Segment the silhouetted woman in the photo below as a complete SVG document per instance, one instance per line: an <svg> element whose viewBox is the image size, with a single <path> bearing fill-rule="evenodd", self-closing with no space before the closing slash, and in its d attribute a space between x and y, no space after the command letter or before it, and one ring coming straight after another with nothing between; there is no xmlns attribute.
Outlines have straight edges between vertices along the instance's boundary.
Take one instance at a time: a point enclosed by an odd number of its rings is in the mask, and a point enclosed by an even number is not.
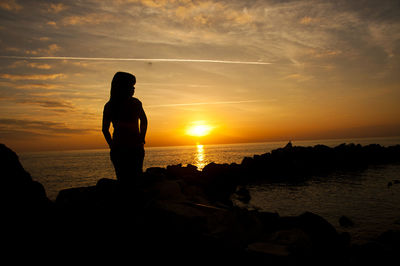
<svg viewBox="0 0 400 266"><path fill-rule="evenodd" d="M143 169L144 151L145 137L147 129L147 118L140 101L136 98L132 97L134 93L136 80L135 76L131 74L123 72L117 72L114 76L111 84L110 99L104 106L103 116L102 131L111 151L110 152L111 160L115 169L117 179L122 182L133 181L142 173ZM114 129L112 137L109 130L111 122Z"/></svg>

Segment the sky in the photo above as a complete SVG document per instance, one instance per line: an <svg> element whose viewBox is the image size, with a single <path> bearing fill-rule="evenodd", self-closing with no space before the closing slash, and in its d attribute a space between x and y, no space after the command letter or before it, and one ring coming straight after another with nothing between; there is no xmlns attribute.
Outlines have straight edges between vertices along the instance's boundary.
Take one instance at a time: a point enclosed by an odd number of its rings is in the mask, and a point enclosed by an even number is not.
<svg viewBox="0 0 400 266"><path fill-rule="evenodd" d="M106 143L101 132L102 109L109 98L111 79L118 70L133 73L137 79L135 97L141 100L149 121L146 146L157 146L256 142L313 139L400 136L400 1L334 1L322 0L300 1L258 0L200 1L188 0L22 1L0 1L0 142L18 151L60 150L106 148ZM201 137L187 135L189 128L201 124L210 128L208 135Z"/></svg>

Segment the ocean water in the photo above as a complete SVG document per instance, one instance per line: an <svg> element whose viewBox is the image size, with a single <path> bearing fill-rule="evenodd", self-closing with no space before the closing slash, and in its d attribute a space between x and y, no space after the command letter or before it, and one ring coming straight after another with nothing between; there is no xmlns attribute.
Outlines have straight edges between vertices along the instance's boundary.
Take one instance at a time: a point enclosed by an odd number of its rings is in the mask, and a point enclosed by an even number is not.
<svg viewBox="0 0 400 266"><path fill-rule="evenodd" d="M246 207L263 211L277 212L281 215L298 215L306 211L310 211L320 215L329 221L340 231L349 231L355 241L363 241L376 236L387 229L400 229L400 184L394 184L391 188L387 186L388 182L395 180L400 180L400 164L390 164L388 165L373 165L364 171L354 172L334 173L326 177L313 177L303 184L290 185L283 183L250 185L248 188L252 197L251 202ZM115 178L114 170L110 160L108 150L78 150L80 151L44 152L32 152L18 154L23 166L31 175L33 179L42 183L49 198L54 201L60 190L68 188L95 185L100 178ZM240 163L244 157L269 152L274 149L285 146L287 142L268 142L262 143L181 146L171 147L150 147L146 149L144 168L155 167L163 167L180 163L183 165L192 164L201 169L210 162L221 163ZM375 143L385 146L400 144L400 137L383 138L345 139L302 141L292 141L293 145L306 146L313 146L317 144L322 144L333 147L343 143L352 143L365 145ZM353 228L345 229L339 226L338 220L344 214L356 224Z"/></svg>

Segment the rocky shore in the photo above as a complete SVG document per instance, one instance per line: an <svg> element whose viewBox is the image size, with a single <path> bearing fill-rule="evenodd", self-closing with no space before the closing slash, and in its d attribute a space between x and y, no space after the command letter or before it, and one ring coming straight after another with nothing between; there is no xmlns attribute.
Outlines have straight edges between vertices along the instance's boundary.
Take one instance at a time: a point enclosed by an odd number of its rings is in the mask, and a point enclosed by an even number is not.
<svg viewBox="0 0 400 266"><path fill-rule="evenodd" d="M388 231L376 239L362 245L352 244L350 234L340 233L322 217L309 212L296 216L281 216L277 213L253 211L238 207L232 203L232 197L245 202L251 197L243 186L250 182L298 181L313 175L324 175L333 171L363 169L373 164L400 162L400 145L388 147L373 145L364 146L351 144L343 144L333 148L321 145L310 147L296 147L289 144L284 147L265 154L243 159L242 164L208 164L201 172L194 166L175 165L164 168L150 168L135 182L122 184L112 179L100 179L95 186L62 190L55 201L49 200L42 185L34 180L24 169L15 153L4 145L0 143L1 181L1 195L3 208L4 254L13 255L13 262L24 259L44 261L48 260L54 264L63 263L90 263L97 262L119 264L146 263L205 264L203 263L290 265L359 265L372 262L381 265L389 264L391 260L397 261L397 255L400 250L400 232ZM351 222L344 217L342 223L351 226Z"/></svg>

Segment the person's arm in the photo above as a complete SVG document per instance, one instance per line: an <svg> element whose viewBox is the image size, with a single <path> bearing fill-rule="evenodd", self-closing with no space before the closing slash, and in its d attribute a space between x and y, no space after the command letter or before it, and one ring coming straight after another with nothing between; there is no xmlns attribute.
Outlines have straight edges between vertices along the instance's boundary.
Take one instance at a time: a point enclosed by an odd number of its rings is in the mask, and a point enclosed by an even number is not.
<svg viewBox="0 0 400 266"><path fill-rule="evenodd" d="M147 122L147 117L142 107L141 106L141 110L139 114L140 124L140 138L142 141L144 145L145 143L145 138L147 130L148 120Z"/></svg>
<svg viewBox="0 0 400 266"><path fill-rule="evenodd" d="M102 127L102 131L107 143L111 150L112 146L112 138L109 130L111 122L110 116L109 113L107 106L105 106L104 109L103 114Z"/></svg>

